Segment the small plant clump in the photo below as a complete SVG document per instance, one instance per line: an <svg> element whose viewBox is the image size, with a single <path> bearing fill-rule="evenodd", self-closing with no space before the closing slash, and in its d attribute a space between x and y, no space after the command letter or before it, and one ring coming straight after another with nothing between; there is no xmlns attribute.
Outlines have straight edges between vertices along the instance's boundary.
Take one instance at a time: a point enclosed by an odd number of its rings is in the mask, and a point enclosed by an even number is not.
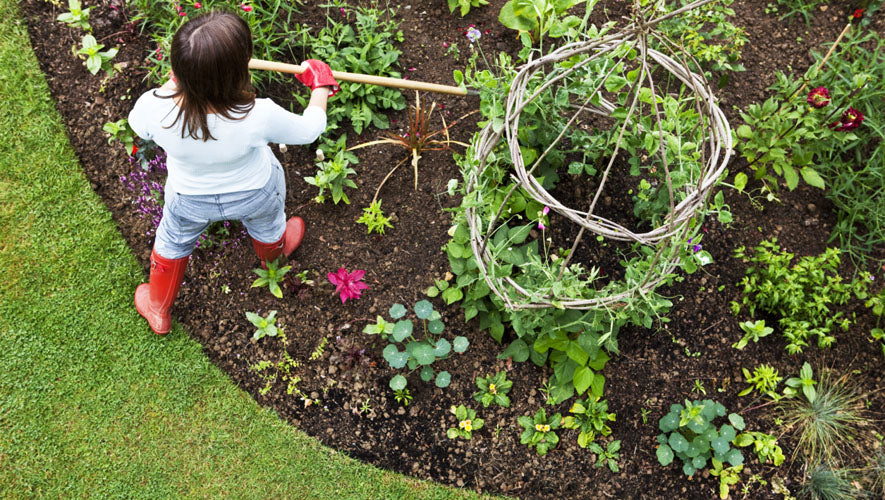
<svg viewBox="0 0 885 500"><path fill-rule="evenodd" d="M595 440L596 436L609 436L612 432L607 422L614 422L616 418L615 413L609 413L607 401L591 398L586 400L576 401L569 410L570 415L563 418L563 427L570 429L579 429L578 443L581 448L586 448Z"/></svg>
<svg viewBox="0 0 885 500"><path fill-rule="evenodd" d="M459 437L469 440L472 436L472 432L481 429L484 424L484 420L476 417L476 413L474 410L467 408L463 405L456 406L452 406L449 411L453 413L458 421L458 427L448 429L446 434L449 439L455 439Z"/></svg>
<svg viewBox="0 0 885 500"><path fill-rule="evenodd" d="M589 447L590 451L596 454L596 460L595 467L599 468L607 465L612 473L619 473L619 467L617 463L619 456L618 450L620 450L621 442L620 440L612 440L604 449L599 443L590 443Z"/></svg>
<svg viewBox="0 0 885 500"><path fill-rule="evenodd" d="M742 417L734 412L728 415L729 424L725 424L718 428L713 424L714 418L726 416L727 411L723 405L712 400L696 401L685 400L685 405L675 404L671 405L670 412L660 419L659 426L662 433L657 436L658 445L656 453L659 463L664 466L670 465L677 456L683 463L683 471L687 476L691 476L708 465L709 459L715 459L721 463L728 463L736 467L744 463L744 458L741 451L731 446L739 431L744 429L745 425Z"/></svg>
<svg viewBox="0 0 885 500"><path fill-rule="evenodd" d="M548 418L544 408L540 408L533 417L527 416L519 416L518 423L525 429L520 437L520 443L535 449L538 454L543 456L549 451L555 448L559 442L559 438L556 432L560 425L562 419L559 413L554 414Z"/></svg>
<svg viewBox="0 0 885 500"><path fill-rule="evenodd" d="M385 228L393 228L389 218L385 216L381 208L381 204L382 200L378 199L370 204L370 206L363 209L363 215L356 221L367 226L367 234L371 234L372 232L376 232L380 235L385 235Z"/></svg>
<svg viewBox="0 0 885 500"><path fill-rule="evenodd" d="M499 406L505 407L509 407L511 402L508 394L514 383L506 378L506 372L500 371L493 376L487 375L485 378L481 377L476 377L476 384L479 390L474 395L474 399L482 403L484 408L488 408L493 403Z"/></svg>
<svg viewBox="0 0 885 500"><path fill-rule="evenodd" d="M325 160L324 154L318 154L317 158L319 168L314 176L304 177L305 182L320 189L314 200L318 203L324 203L327 198L327 190L333 201L337 205L341 200L346 204L351 203L343 189L347 188L357 188L356 183L347 177L356 174L356 170L349 165L358 163L358 158L354 154L349 152L345 149L346 135L342 135L334 145L335 150L331 159Z"/></svg>
<svg viewBox="0 0 885 500"><path fill-rule="evenodd" d="M275 297L282 298L282 290L279 284L285 279L285 275L289 272L291 266L285 266L279 267L281 259L277 259L276 261L266 262L267 269L257 268L252 271L259 276L251 285L252 288L266 286Z"/></svg>
<svg viewBox="0 0 885 500"><path fill-rule="evenodd" d="M272 309L266 317L263 317L253 312L248 311L245 313L248 320L257 328L253 335L253 340L258 340L266 336L276 336L281 330L275 324L277 311Z"/></svg>

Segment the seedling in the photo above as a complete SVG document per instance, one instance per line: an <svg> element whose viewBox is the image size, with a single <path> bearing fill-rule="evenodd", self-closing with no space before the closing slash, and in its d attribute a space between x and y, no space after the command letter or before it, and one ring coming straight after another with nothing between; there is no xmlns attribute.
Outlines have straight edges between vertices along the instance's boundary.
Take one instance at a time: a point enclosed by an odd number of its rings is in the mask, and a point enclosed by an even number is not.
<svg viewBox="0 0 885 500"><path fill-rule="evenodd" d="M253 335L252 339L257 340L265 336L277 336L279 330L275 323L277 311L273 309L265 318L253 312L245 312L247 318L257 329Z"/></svg>
<svg viewBox="0 0 885 500"><path fill-rule="evenodd" d="M480 377L476 377L476 383L479 390L474 395L474 399L482 403L485 408L494 403L503 407L510 407L510 398L507 396L513 384L511 380L507 380L505 372L501 371L492 376L487 375L486 378Z"/></svg>
<svg viewBox="0 0 885 500"><path fill-rule="evenodd" d="M521 444L525 444L535 449L539 455L544 455L550 450L556 447L559 441L559 438L555 431L559 428L561 420L561 415L557 413L547 418L544 408L540 408L533 417L525 416L519 416L518 423L525 429L520 438Z"/></svg>
<svg viewBox="0 0 885 500"><path fill-rule="evenodd" d="M252 288L256 287L267 286L272 294L278 298L282 298L282 291L279 285L284 279L285 274L292 268L288 266L279 267L279 259L266 263L267 269L256 268L252 270L260 277L255 280L251 286Z"/></svg>
<svg viewBox="0 0 885 500"><path fill-rule="evenodd" d="M604 450L598 443L591 443L589 446L590 451L596 454L597 456L595 467L600 467L607 465L613 473L618 473L619 469L617 462L619 456L618 452L621 444L620 440L610 441Z"/></svg>
<svg viewBox="0 0 885 500"><path fill-rule="evenodd" d="M457 407L453 406L449 409L456 417L459 423L457 428L449 428L446 434L449 439L455 439L459 437L466 439L471 439L473 431L481 429L484 424L484 420L477 418L474 410L467 408L462 404Z"/></svg>

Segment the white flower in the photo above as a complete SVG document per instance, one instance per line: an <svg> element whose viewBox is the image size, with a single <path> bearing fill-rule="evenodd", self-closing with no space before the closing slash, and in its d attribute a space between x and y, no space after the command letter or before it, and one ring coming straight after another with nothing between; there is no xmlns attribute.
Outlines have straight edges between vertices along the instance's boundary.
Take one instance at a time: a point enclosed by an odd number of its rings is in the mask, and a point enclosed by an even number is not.
<svg viewBox="0 0 885 500"><path fill-rule="evenodd" d="M316 156L317 160L321 162L325 160L324 154L322 150L321 149L317 149L316 152Z"/></svg>

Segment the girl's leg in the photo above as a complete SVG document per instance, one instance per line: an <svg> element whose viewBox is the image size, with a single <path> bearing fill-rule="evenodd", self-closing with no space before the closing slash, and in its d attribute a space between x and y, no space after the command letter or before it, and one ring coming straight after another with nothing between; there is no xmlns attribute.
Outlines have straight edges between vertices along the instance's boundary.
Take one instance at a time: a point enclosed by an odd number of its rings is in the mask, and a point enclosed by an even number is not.
<svg viewBox="0 0 885 500"><path fill-rule="evenodd" d="M261 208L255 210L243 211L244 215L241 219L252 239L253 247L261 262L262 266L266 266L266 262L275 260L282 255L288 257L301 243L305 230L304 221L299 217L293 217L286 221L284 209L285 203L285 177L282 167L275 161L273 174L265 187L257 191L257 199L252 202Z"/></svg>

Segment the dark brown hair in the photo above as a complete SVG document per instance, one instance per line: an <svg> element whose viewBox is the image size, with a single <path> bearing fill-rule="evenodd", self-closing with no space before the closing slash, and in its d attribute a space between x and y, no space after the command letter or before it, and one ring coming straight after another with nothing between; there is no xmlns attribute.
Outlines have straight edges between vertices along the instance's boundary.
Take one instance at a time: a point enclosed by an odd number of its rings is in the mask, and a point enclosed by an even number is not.
<svg viewBox="0 0 885 500"><path fill-rule="evenodd" d="M175 99L180 110L170 128L182 120L182 138L187 136L205 141L212 139L207 122L207 113L212 112L228 119L243 119L254 105L255 93L251 83L248 64L253 52L251 32L247 23L235 14L221 11L214 11L194 18L182 25L173 37L171 48L171 62L177 85L177 91L170 96L160 96Z"/></svg>

